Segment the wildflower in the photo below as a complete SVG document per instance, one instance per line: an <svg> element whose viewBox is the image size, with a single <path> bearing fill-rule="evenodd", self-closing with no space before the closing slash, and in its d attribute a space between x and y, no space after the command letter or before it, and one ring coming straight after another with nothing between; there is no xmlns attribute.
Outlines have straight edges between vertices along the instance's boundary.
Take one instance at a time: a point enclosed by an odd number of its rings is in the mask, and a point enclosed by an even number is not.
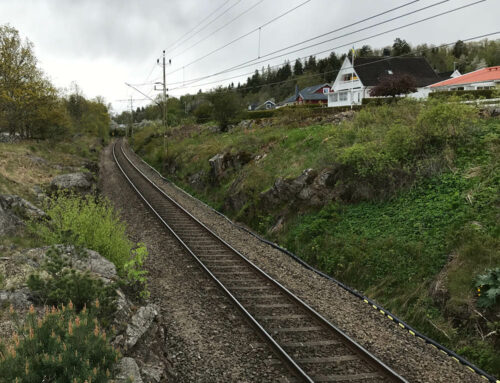
<svg viewBox="0 0 500 383"><path fill-rule="evenodd" d="M83 309L82 308L82 313L86 313L87 307L86 309L86 304L85 302Z"/></svg>
<svg viewBox="0 0 500 383"><path fill-rule="evenodd" d="M61 304L61 308L63 312L64 312L66 308L65 308L64 304Z"/></svg>
<svg viewBox="0 0 500 383"><path fill-rule="evenodd" d="M55 338L56 336L54 330L52 330L51 334L51 338Z"/></svg>
<svg viewBox="0 0 500 383"><path fill-rule="evenodd" d="M76 377L75 379L74 377L73 383L77 383Z"/></svg>
<svg viewBox="0 0 500 383"><path fill-rule="evenodd" d="M97 325L97 323L94 329L94 335L97 337L99 334L99 329Z"/></svg>
<svg viewBox="0 0 500 383"><path fill-rule="evenodd" d="M105 340L106 340L106 333L104 330L102 333L102 339Z"/></svg>
<svg viewBox="0 0 500 383"><path fill-rule="evenodd" d="M29 373L29 363L26 359L25 370L25 374L28 375Z"/></svg>
<svg viewBox="0 0 500 383"><path fill-rule="evenodd" d="M63 350L66 351L67 351L67 347L65 343L63 343Z"/></svg>
<svg viewBox="0 0 500 383"><path fill-rule="evenodd" d="M17 345L15 346L19 346L20 340L19 342L19 337L17 333L18 332L14 332L13 335L13 337L14 343Z"/></svg>
<svg viewBox="0 0 500 383"><path fill-rule="evenodd" d="M106 373L105 371L106 377L110 377L110 373L109 369L106 369Z"/></svg>
<svg viewBox="0 0 500 383"><path fill-rule="evenodd" d="M73 333L72 323L71 318L68 323L68 331L69 335L72 335Z"/></svg>
<svg viewBox="0 0 500 383"><path fill-rule="evenodd" d="M79 327L80 323L80 318L77 316L75 319L75 323L76 327Z"/></svg>
<svg viewBox="0 0 500 383"><path fill-rule="evenodd" d="M93 371L94 376L98 375L97 374L97 368L95 367L94 366Z"/></svg>
<svg viewBox="0 0 500 383"><path fill-rule="evenodd" d="M32 327L30 325L29 330L29 338L32 339L34 338L34 332Z"/></svg>
<svg viewBox="0 0 500 383"><path fill-rule="evenodd" d="M57 311L55 307L56 306L52 306L51 311L52 314L55 314Z"/></svg>
<svg viewBox="0 0 500 383"><path fill-rule="evenodd" d="M15 313L12 303L9 308L9 312L11 315L14 314L14 311Z"/></svg>
<svg viewBox="0 0 500 383"><path fill-rule="evenodd" d="M62 356L60 353L58 356L58 360L61 364L62 360Z"/></svg>
<svg viewBox="0 0 500 383"><path fill-rule="evenodd" d="M35 310L34 309L33 303L31 306L30 304L29 311L30 314L34 314Z"/></svg>
<svg viewBox="0 0 500 383"><path fill-rule="evenodd" d="M98 298L96 298L95 303L95 307L98 308L100 307L100 304Z"/></svg>
<svg viewBox="0 0 500 383"><path fill-rule="evenodd" d="M42 320L39 318L38 317L37 324L38 328L41 328L42 326Z"/></svg>
<svg viewBox="0 0 500 383"><path fill-rule="evenodd" d="M68 307L71 311L73 308L73 304L71 300L70 300L68 304Z"/></svg>

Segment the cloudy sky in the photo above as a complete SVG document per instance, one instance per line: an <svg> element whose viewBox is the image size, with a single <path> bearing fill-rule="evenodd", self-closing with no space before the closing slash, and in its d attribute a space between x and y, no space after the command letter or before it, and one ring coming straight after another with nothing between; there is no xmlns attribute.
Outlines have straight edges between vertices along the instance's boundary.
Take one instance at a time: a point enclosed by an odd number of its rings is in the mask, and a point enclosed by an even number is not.
<svg viewBox="0 0 500 383"><path fill-rule="evenodd" d="M19 30L22 36L32 41L41 67L58 87L67 89L72 82L76 82L87 97L102 96L113 105L113 111L118 112L127 107L127 103L119 101L131 97L143 99L143 95L126 86L125 82L136 84L138 89L151 97L155 97L152 82L161 80L161 67L155 64L165 48L171 63L167 69L167 83L170 95L177 96L221 83L244 81L246 74L265 65L279 65L286 60L330 50L340 54L347 52L350 46L358 47L367 43L376 48L391 45L396 36L405 39L413 45L423 43L438 45L499 31L500 0L484 0L474 4L476 0L228 0L0 0L0 24L9 24ZM391 32L384 32L469 4L474 5ZM191 83L193 79L212 75L245 62L250 62L245 67ZM332 31L336 32L272 55L278 50ZM295 50L326 40L330 41L299 51ZM376 17L371 17L399 6L400 8ZM148 101L136 101L134 106L143 105ZM236 39L225 48L212 52ZM289 11L283 18L272 20ZM489 38L500 38L499 33Z"/></svg>

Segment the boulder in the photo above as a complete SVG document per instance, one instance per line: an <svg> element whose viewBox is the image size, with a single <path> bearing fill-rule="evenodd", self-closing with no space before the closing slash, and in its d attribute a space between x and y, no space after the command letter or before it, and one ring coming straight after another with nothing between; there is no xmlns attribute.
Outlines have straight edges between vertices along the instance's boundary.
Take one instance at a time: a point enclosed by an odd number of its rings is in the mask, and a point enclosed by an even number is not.
<svg viewBox="0 0 500 383"><path fill-rule="evenodd" d="M70 173L64 174L57 176L51 181L50 186L53 191L63 190L81 193L86 193L91 192L93 176L89 173L78 172L76 173Z"/></svg>
<svg viewBox="0 0 500 383"><path fill-rule="evenodd" d="M7 306L12 305L15 310L25 310L29 308L32 303L31 300L31 296L28 289L21 289L17 290L10 291L0 290L0 307L4 307Z"/></svg>
<svg viewBox="0 0 500 383"><path fill-rule="evenodd" d="M115 368L115 381L118 383L126 383L130 382L137 383L143 383L138 365L134 359L129 357L123 357L118 363Z"/></svg>
<svg viewBox="0 0 500 383"><path fill-rule="evenodd" d="M115 265L95 251L87 249L77 250L74 246L68 245L55 245L54 247L60 251L63 258L68 261L72 268L83 272L87 271L95 275L100 278L105 282L110 282L118 278ZM51 246L45 246L45 247L30 249L24 252L28 262L29 262L35 267L39 267L46 259L46 255Z"/></svg>
<svg viewBox="0 0 500 383"><path fill-rule="evenodd" d="M126 341L125 343L128 349L132 348L137 342L150 328L154 321L158 315L158 309L154 304L149 304L146 306L140 307L133 317L132 317L130 322L127 326L125 333L126 337Z"/></svg>
<svg viewBox="0 0 500 383"><path fill-rule="evenodd" d="M244 151L242 151L235 154L227 153L219 153L209 159L209 164L211 168L211 176L214 181L220 180L224 175L227 170L234 169L239 169L245 165L253 159L254 155Z"/></svg>
<svg viewBox="0 0 500 383"><path fill-rule="evenodd" d="M16 195L0 195L0 235L14 235L24 224L23 219L40 219L46 216L45 212L44 212L29 202Z"/></svg>
<svg viewBox="0 0 500 383"><path fill-rule="evenodd" d="M221 178L225 169L224 166L224 154L216 154L216 155L209 159L209 166L210 164L212 179L217 180Z"/></svg>
<svg viewBox="0 0 500 383"><path fill-rule="evenodd" d="M161 364L153 365L148 365L150 364L143 366L141 369L141 374L145 383L157 383L161 381L164 374L165 367Z"/></svg>

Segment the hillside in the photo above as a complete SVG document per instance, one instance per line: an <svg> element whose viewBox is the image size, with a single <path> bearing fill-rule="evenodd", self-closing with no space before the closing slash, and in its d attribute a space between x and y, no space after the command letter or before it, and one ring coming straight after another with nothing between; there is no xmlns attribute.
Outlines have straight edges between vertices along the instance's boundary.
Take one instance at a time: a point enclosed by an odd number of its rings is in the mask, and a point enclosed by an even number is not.
<svg viewBox="0 0 500 383"><path fill-rule="evenodd" d="M308 262L344 282L364 292L424 333L450 347L493 374L499 374L498 341L499 306L494 297L495 283L484 283L489 273L500 265L499 242L499 149L500 119L479 114L475 106L435 101L424 103L406 101L390 106L369 107L353 114L313 116L311 111L301 110L281 117L251 121L243 121L229 132L221 133L210 124L181 126L172 129L167 139L167 156L163 155L163 141L153 128L145 128L134 137L136 151L170 178L211 205L293 251ZM476 286L482 279L483 285L480 297ZM489 287L492 300L484 298Z"/></svg>

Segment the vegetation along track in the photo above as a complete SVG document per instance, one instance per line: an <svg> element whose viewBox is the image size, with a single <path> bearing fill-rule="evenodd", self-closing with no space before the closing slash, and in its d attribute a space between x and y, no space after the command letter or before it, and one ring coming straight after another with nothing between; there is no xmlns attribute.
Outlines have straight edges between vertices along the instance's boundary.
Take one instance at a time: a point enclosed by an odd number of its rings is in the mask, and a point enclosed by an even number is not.
<svg viewBox="0 0 500 383"><path fill-rule="evenodd" d="M408 382L350 338L309 306L269 276L210 230L160 189L141 171L131 162L120 143L113 146L113 157L121 171L136 192L159 219L227 295L264 339L268 342L278 355L298 377L307 382Z"/></svg>

